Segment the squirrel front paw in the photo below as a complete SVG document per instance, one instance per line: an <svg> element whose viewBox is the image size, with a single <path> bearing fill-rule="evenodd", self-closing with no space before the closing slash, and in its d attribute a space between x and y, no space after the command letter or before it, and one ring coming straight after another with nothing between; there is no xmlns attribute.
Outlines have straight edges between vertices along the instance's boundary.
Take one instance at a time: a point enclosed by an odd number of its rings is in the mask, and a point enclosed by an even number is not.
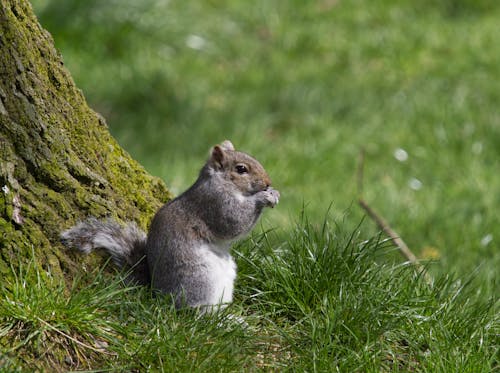
<svg viewBox="0 0 500 373"><path fill-rule="evenodd" d="M270 207L273 208L279 202L280 194L278 191L270 187L268 189L261 192L263 197L264 197L264 201L265 205Z"/></svg>

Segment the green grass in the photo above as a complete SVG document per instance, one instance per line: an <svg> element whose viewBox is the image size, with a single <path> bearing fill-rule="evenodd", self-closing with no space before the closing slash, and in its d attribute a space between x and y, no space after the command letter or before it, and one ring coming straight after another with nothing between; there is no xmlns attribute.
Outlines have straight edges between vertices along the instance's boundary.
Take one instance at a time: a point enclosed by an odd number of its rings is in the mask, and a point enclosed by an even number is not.
<svg viewBox="0 0 500 373"><path fill-rule="evenodd" d="M279 207L267 212L257 232L276 229L238 247L239 276L236 301L226 312L243 316L249 328L233 323L220 327L224 314L212 320L172 310L168 300L154 298L145 290L123 288L118 280L102 277L84 279L68 292L44 275L19 274L20 289L37 289L40 297L19 291L0 303L0 339L18 347L0 358L0 366L29 367L35 357L41 365L61 361L60 353L51 358L49 346L71 345L70 356L80 356L80 368L116 367L159 370L239 370L356 371L498 371L498 326L500 193L500 89L500 37L498 31L500 6L493 0L393 1L176 1L76 1L34 0L35 9L42 23L52 34L66 64L92 106L106 117L112 133L135 158L179 193L193 182L211 146L227 138L262 161L282 196ZM360 150L365 149L364 197L393 226L420 258L432 260L428 265L435 281L430 287L414 275L368 220L358 227L364 213L357 206L356 164ZM91 347L94 337L107 343L107 355L90 349L63 336L60 331ZM293 222L305 204L308 218ZM403 162L394 157L399 148L409 155ZM97 313L90 323L81 322L93 312ZM321 228L324 221L340 226ZM329 204L331 218L323 219ZM14 286L1 284L4 293ZM76 368L63 362L63 369Z"/></svg>
<svg viewBox="0 0 500 373"><path fill-rule="evenodd" d="M500 168L500 92L495 82L500 79L500 44L497 29L500 8L495 1L341 1L213 1L203 2L147 0L139 2L131 1L60 1L34 1L42 24L51 31L71 73L93 107L107 118L111 130L123 146L151 172L164 180L178 194L193 182L212 145L229 137L237 147L254 155L265 165L282 196L280 208L265 216L269 226L290 226L290 219L306 203L311 219L320 220L329 204L333 203L332 213L339 219L357 198L355 170L360 148L366 148L365 196L420 256L430 253L440 256L439 270L465 273L482 264L481 274L491 282L495 268L500 265L498 242L500 177L496 171ZM401 163L392 154L401 147L409 157ZM359 221L363 212L351 207L351 222ZM420 190L411 189L413 179L420 181Z"/></svg>
<svg viewBox="0 0 500 373"><path fill-rule="evenodd" d="M118 275L113 279L98 270L91 271L66 291L64 285L32 266L22 269L15 282L0 285L0 336L3 366L8 371L18 367L47 370L90 369L121 371L306 371L379 372L436 371L491 372L498 368L498 346L499 318L494 299L482 293L468 281L441 275L430 285L408 265L387 265L382 259L392 248L379 236L363 241L358 229L348 236L344 226L326 222L317 228L304 217L290 232L290 237L285 241L271 233L259 235L240 243L236 249L240 272L235 303L219 314L204 317L191 310L176 311L168 297L154 297L146 288L125 288Z"/></svg>

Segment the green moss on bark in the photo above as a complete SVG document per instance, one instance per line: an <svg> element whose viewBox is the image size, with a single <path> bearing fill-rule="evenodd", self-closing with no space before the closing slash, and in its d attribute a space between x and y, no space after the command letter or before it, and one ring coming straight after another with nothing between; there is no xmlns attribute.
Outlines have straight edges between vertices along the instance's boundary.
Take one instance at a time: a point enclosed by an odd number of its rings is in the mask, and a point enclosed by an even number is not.
<svg viewBox="0 0 500 373"><path fill-rule="evenodd" d="M160 205L172 197L162 181L151 176L121 148L109 133L104 119L89 108L80 90L76 88L58 53L48 32L40 27L28 1L0 0L0 70L2 74L0 81L0 185L3 189L0 201L0 272L7 276L11 267L32 258L33 251L39 266L55 275L69 277L82 267L79 256L78 261L59 244L59 232L87 216L112 216L122 221L133 220L145 229L152 216ZM96 258L86 258L88 264Z"/></svg>

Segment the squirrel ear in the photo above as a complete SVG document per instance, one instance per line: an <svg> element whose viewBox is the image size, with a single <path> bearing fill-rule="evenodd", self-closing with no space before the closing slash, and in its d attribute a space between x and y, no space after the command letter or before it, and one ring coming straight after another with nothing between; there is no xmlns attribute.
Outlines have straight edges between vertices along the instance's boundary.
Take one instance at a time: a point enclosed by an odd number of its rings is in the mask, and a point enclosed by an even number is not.
<svg viewBox="0 0 500 373"><path fill-rule="evenodd" d="M216 168L222 169L225 156L225 154L222 146L216 145L212 150L211 156L211 160Z"/></svg>
<svg viewBox="0 0 500 373"><path fill-rule="evenodd" d="M235 149L233 145L230 140L226 140L220 144L220 146L221 148L227 151L235 151Z"/></svg>

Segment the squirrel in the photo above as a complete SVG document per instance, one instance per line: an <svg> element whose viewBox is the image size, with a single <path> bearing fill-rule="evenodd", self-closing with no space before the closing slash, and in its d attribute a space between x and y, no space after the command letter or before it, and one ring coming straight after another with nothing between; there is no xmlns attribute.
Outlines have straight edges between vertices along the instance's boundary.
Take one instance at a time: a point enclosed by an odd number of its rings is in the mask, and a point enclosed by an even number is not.
<svg viewBox="0 0 500 373"><path fill-rule="evenodd" d="M160 208L153 218L147 235L132 222L122 226L112 219L101 220L91 217L60 234L63 244L89 254L93 249L104 248L118 267L131 269L129 279L140 285L148 285L162 293L173 295L177 308L188 307L208 308L222 306L232 301L234 283L236 276L236 264L230 253L231 244L251 231L265 207L274 207L279 201L280 193L271 187L271 180L261 164L250 155L236 150L229 140L213 147L209 158L201 170L195 183L183 193Z"/></svg>

